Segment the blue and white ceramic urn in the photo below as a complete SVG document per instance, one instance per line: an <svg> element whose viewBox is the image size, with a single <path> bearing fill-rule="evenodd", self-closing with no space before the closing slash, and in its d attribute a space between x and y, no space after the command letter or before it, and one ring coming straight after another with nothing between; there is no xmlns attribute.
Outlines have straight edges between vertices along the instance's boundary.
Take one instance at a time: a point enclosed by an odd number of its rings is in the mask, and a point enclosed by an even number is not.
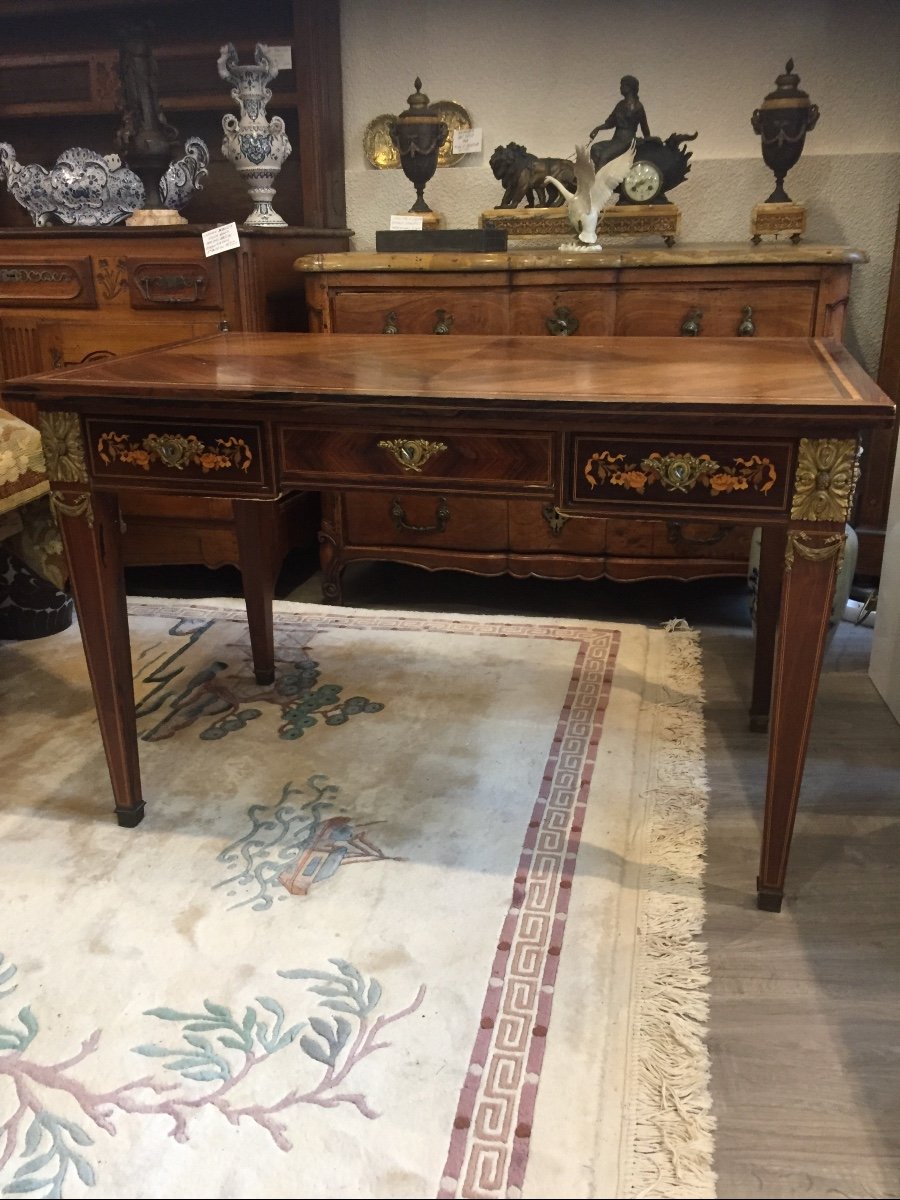
<svg viewBox="0 0 900 1200"><path fill-rule="evenodd" d="M273 210L272 203L275 192L273 182L292 149L282 117L267 118L266 106L273 96L267 84L278 74L278 67L273 64L264 45L256 44L253 65L239 65L236 48L230 43L222 47L218 61L218 72L221 78L232 83L231 95L240 107L240 118L228 113L222 119L224 134L221 153L233 163L246 184L255 208L242 224L246 227L283 227L287 223Z"/></svg>

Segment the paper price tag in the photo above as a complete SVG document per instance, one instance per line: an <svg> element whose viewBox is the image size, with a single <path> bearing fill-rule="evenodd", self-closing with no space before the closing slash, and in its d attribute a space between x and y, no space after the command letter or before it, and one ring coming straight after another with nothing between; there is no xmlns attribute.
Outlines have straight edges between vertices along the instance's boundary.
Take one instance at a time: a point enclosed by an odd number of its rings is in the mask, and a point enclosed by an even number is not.
<svg viewBox="0 0 900 1200"><path fill-rule="evenodd" d="M457 154L480 152L482 148L482 131L480 127L471 129L457 129L453 131L452 142L452 153Z"/></svg>
<svg viewBox="0 0 900 1200"><path fill-rule="evenodd" d="M391 231L402 230L421 230L423 227L423 219L421 215L413 214L395 214L390 216L390 223L389 227Z"/></svg>
<svg viewBox="0 0 900 1200"><path fill-rule="evenodd" d="M271 63L275 67L279 70L290 70L292 67L292 47L289 45L280 45L278 46L268 46L264 47L265 52Z"/></svg>
<svg viewBox="0 0 900 1200"><path fill-rule="evenodd" d="M239 248L240 242L235 221L201 233L205 256L209 257L227 250Z"/></svg>

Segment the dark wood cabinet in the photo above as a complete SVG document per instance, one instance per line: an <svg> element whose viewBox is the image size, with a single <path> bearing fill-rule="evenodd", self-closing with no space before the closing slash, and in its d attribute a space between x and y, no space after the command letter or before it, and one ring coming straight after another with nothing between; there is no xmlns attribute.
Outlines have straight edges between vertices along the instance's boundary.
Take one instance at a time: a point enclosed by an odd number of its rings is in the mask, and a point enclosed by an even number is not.
<svg viewBox="0 0 900 1200"><path fill-rule="evenodd" d="M853 264L867 261L863 252L837 246L746 245L611 249L585 255L536 250L489 254L332 254L303 256L296 265L305 277L309 329L334 334L515 334L576 338L580 336L744 337L827 336L842 339ZM560 578L695 578L746 573L751 530L722 520L674 521L577 517L558 512L543 499L444 496L436 480L431 490L398 498L388 490L323 492L323 562L326 598L341 598L341 574L348 561L383 558L432 569L453 568L477 573ZM561 392L567 387L564 370L558 379Z"/></svg>
<svg viewBox="0 0 900 1200"><path fill-rule="evenodd" d="M65 148L80 145L105 153L114 151L119 115L118 47L121 27L128 21L149 21L163 111L182 139L194 134L206 140L211 154L209 178L184 211L192 224L172 227L34 228L26 211L0 186L0 381L41 370L66 367L228 330L301 332L306 326L302 279L292 267L299 254L346 250L341 99L339 7L328 0L194 0L190 3L138 0L0 0L0 137L13 144L20 162L50 166ZM237 111L227 84L217 76L217 60L222 43L231 41L248 61L256 43L291 47L292 69L281 71L273 82L269 113L284 117L293 149L276 181L277 209L290 224L284 229L241 231L240 248L207 258L202 245L202 230L247 216L252 205L243 182L221 153L223 113ZM204 563L209 566L240 564L231 501L191 502L172 495L146 493L138 504L125 498L125 559L129 564ZM314 544L318 523L318 496L292 492L277 507L277 554L298 543ZM21 418L34 420L34 412L10 402Z"/></svg>
<svg viewBox="0 0 900 1200"><path fill-rule="evenodd" d="M62 150L79 145L104 153L115 151L115 133L121 121L118 49L125 24L147 23L156 60L160 105L181 138L201 136L211 150L209 177L204 190L193 197L184 215L197 224L243 219L251 208L243 182L221 153L223 113L237 111L228 86L216 73L221 45L233 42L243 62L251 60L255 44L290 47L292 64L272 80L269 114L282 116L293 150L276 179L277 210L291 226L312 229L342 229L345 224L343 136L339 4L331 0L66 0L0 0L0 140L11 142L21 163L37 162L49 168ZM0 226L28 227L29 215L0 188Z"/></svg>
<svg viewBox="0 0 900 1200"><path fill-rule="evenodd" d="M292 267L299 248L345 245L344 234L292 229L243 233L240 249L204 258L199 226L135 229L117 226L107 230L0 230L0 390L2 380L53 368L62 368L232 329L253 331L303 328L302 281ZM123 506L128 531L123 545L127 564L203 563L211 567L240 563L230 501L218 501L212 508L169 495L146 495L140 498L140 509L126 499ZM314 544L318 523L318 497L292 494L278 506L278 545L281 556L293 545ZM11 400L7 406L25 420L34 421L37 413Z"/></svg>

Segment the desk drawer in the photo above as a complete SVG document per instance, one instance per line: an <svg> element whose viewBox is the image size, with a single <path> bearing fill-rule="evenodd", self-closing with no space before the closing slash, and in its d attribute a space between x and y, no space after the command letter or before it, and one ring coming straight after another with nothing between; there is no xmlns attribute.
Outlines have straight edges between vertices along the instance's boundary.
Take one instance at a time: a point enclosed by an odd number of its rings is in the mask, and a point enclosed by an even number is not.
<svg viewBox="0 0 900 1200"><path fill-rule="evenodd" d="M138 421L89 417L86 422L86 436L91 472L98 481L115 481L118 486L146 486L151 479L160 490L190 490L191 480L220 484L224 494L258 494L271 488L271 474L264 459L260 427L244 423L216 422Z"/></svg>
<svg viewBox="0 0 900 1200"><path fill-rule="evenodd" d="M675 504L683 511L693 509L699 520L728 520L730 515L784 513L788 499L788 485L793 471L793 446L792 442L705 438L698 436L683 444L630 437L603 438L593 435L573 435L567 439L566 503L589 511L592 504L603 504L608 514L611 505L663 510Z"/></svg>
<svg viewBox="0 0 900 1200"><path fill-rule="evenodd" d="M360 486L403 479L407 483L461 490L472 486L494 487L498 490L551 489L552 435L543 433L497 436L459 431L417 437L413 431L365 430L304 427L287 428L281 431L282 480L286 485L309 486L334 486L338 478L342 487Z"/></svg>

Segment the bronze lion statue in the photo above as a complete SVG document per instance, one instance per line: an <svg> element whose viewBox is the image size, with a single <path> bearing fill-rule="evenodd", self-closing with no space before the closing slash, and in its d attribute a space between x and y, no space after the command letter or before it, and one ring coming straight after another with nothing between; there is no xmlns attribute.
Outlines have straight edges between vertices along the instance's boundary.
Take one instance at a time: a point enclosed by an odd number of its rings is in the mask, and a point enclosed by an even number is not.
<svg viewBox="0 0 900 1200"><path fill-rule="evenodd" d="M511 141L505 146L497 146L489 160L493 174L504 187L504 194L497 208L515 208L525 199L527 207L553 207L563 204L563 195L551 188L549 196L546 184L547 177L555 178L571 191L575 188L574 164L570 159L552 158L540 158L528 152L524 146Z"/></svg>

